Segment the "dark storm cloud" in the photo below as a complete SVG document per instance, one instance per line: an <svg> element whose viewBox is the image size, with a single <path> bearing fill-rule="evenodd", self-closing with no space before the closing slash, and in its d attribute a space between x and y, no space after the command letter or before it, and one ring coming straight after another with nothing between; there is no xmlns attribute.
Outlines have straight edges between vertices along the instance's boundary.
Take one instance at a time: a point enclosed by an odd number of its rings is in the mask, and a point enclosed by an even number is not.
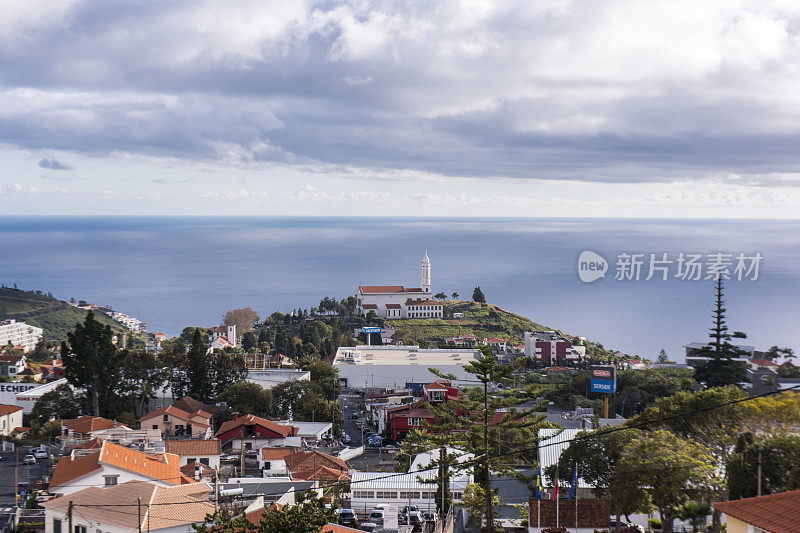
<svg viewBox="0 0 800 533"><path fill-rule="evenodd" d="M221 2L210 5L186 1L109 3L97 0L13 2L0 30L0 142L32 149L55 149L95 155L128 152L201 160L226 160L420 171L450 176L562 179L617 182L656 181L724 173L755 174L797 172L800 117L794 72L800 65L797 34L798 10L791 3L765 12L758 3L695 8L657 1L645 8L624 2L536 4L507 2L481 4L393 2L377 7L357 2Z"/></svg>
<svg viewBox="0 0 800 533"><path fill-rule="evenodd" d="M54 158L42 158L37 164L42 168L53 170L69 170L73 168L61 162Z"/></svg>

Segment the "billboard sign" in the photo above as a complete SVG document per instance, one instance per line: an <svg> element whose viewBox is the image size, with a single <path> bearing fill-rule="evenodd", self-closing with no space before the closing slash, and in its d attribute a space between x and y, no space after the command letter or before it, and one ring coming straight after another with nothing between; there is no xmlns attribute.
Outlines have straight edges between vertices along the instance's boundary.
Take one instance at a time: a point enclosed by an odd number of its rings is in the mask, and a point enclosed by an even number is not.
<svg viewBox="0 0 800 533"><path fill-rule="evenodd" d="M610 393L614 393L616 390L616 382L615 367L611 366L591 366L591 392Z"/></svg>
<svg viewBox="0 0 800 533"><path fill-rule="evenodd" d="M362 331L366 334L375 333L380 333L383 331L381 327L362 327Z"/></svg>

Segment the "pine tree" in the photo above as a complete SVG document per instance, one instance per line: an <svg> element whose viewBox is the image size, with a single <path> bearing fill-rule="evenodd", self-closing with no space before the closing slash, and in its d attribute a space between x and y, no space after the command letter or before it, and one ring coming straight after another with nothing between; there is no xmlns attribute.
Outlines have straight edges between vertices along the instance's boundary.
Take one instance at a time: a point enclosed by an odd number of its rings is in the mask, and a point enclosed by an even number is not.
<svg viewBox="0 0 800 533"><path fill-rule="evenodd" d="M200 330L196 328L193 336L192 343L187 353L186 370L188 382L188 394L194 398L201 401L208 401L211 396L210 358L207 352L208 350L202 338Z"/></svg>
<svg viewBox="0 0 800 533"><path fill-rule="evenodd" d="M481 290L479 286L478 286L474 288L473 295L473 301L481 304L486 303L486 300L485 296Z"/></svg>
<svg viewBox="0 0 800 533"><path fill-rule="evenodd" d="M695 370L695 378L709 388L720 386L735 385L746 380L746 364L732 360L748 354L730 343L731 336L726 325L722 276L717 279L716 289L715 306L712 317L713 325L710 329L710 342L698 351L698 355L709 358ZM746 337L743 333L735 332L738 338Z"/></svg>

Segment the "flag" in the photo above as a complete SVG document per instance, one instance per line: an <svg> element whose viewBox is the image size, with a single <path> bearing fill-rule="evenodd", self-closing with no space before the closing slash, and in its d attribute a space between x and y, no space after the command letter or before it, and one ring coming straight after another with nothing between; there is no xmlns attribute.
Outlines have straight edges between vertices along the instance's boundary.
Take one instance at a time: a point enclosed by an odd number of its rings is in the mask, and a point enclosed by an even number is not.
<svg viewBox="0 0 800 533"><path fill-rule="evenodd" d="M535 493L535 497L537 500L541 500L542 490L542 484L541 471L540 467L537 471L536 480Z"/></svg>
<svg viewBox="0 0 800 533"><path fill-rule="evenodd" d="M572 499L575 498L577 489L578 481L578 475L577 464L576 464L569 493L568 495L568 499Z"/></svg>
<svg viewBox="0 0 800 533"><path fill-rule="evenodd" d="M552 499L557 501L558 497L559 485L559 481L558 466L556 465L555 473L554 478L554 490Z"/></svg>

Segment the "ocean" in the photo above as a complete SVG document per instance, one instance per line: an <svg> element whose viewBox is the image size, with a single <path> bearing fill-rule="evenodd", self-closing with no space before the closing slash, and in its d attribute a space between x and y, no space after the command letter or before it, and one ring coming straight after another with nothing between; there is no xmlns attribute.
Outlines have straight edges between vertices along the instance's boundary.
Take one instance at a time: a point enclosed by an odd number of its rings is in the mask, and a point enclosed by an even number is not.
<svg viewBox="0 0 800 533"><path fill-rule="evenodd" d="M50 292L60 299L74 298L108 306L147 322L150 330L175 335L187 326L217 325L227 309L250 306L262 314L316 306L324 296L340 298L353 294L359 284L420 285L420 262L427 249L431 260L433 291L470 298L474 287L480 286L489 302L565 332L586 337L623 352L654 358L662 347L672 359L682 360L684 343L707 340L714 292L713 279L685 280L677 276L677 254L702 254L701 264L708 268L711 253L732 254L729 270L734 278L725 282L728 328L748 333L747 343L763 350L774 344L800 349L800 271L800 221L759 220L519 219L450 218L446 219L210 217L101 217L0 217L0 283ZM578 257L588 249L607 261L606 277L587 283L578 278ZM627 262L625 254L637 254L632 263L642 262L639 279L615 279L617 261ZM735 257L742 252L750 267L756 254L761 254L757 280L754 272L735 280ZM668 281L660 270L648 281L650 253L659 261L666 252L669 263L658 263L667 270Z"/></svg>

